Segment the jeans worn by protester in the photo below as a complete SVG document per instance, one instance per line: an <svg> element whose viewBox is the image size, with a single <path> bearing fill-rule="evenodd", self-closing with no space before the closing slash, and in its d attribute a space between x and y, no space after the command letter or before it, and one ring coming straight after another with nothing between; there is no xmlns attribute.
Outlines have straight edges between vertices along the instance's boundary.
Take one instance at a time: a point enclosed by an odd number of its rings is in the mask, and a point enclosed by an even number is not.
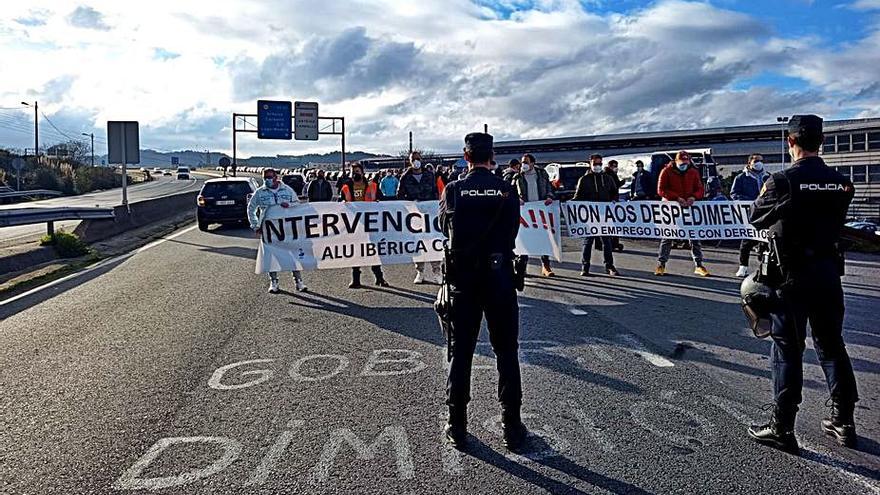
<svg viewBox="0 0 880 495"><path fill-rule="evenodd" d="M256 231L260 229L267 212L273 209L283 208L282 203L294 207L300 203L294 190L277 179L271 182L267 179L264 185L257 189L251 197L247 207L248 220L251 229ZM295 282L296 289L301 292L308 291L304 283L301 271L295 270L292 272ZM278 272L269 272L270 285L269 292L276 293L280 292L278 276Z"/></svg>

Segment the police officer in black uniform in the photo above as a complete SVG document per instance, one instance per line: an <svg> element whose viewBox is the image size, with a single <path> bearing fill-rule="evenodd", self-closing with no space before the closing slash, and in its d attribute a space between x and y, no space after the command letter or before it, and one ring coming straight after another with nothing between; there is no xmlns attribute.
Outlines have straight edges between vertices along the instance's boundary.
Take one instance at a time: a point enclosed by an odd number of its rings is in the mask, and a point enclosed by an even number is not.
<svg viewBox="0 0 880 495"><path fill-rule="evenodd" d="M512 186L495 175L490 168L494 156L492 136L483 132L466 135L464 152L469 168L466 177L448 184L440 201L440 219L449 241L445 274L451 287L450 363L447 390L448 420L445 430L446 439L456 448L462 448L467 442L467 405L470 400L471 368L482 319L485 314L491 343L496 357L499 376L498 397L502 407L503 444L512 451L520 447L526 436L526 430L521 421L520 414L522 395L520 370L518 358L518 305L514 279L514 249L520 221L518 196Z"/></svg>
<svg viewBox="0 0 880 495"><path fill-rule="evenodd" d="M802 399L803 373L802 357L805 348L806 328L809 321L816 352L830 391L831 415L820 423L823 431L845 446L853 446L856 438L853 415L854 406L858 398L853 370L843 340L844 299L840 278L843 274L843 259L837 245L854 192L852 181L824 163L818 152L824 141L821 118L814 115L795 115L789 122L788 143L793 162L790 168L772 175L766 182L754 205L750 221L757 228L768 229L775 240L780 276L774 307L770 312L772 345L771 355L775 408L770 423L749 427L749 435L757 441L797 454L799 447L793 433L798 406Z"/></svg>

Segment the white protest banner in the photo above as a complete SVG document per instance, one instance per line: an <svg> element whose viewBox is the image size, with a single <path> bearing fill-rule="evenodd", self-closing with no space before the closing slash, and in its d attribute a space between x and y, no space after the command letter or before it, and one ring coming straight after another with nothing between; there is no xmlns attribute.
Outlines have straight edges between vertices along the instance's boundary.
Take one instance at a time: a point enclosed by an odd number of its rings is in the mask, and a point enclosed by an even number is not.
<svg viewBox="0 0 880 495"><path fill-rule="evenodd" d="M561 244L561 234L558 201L545 206L544 202L528 202L521 206L520 213L520 227L515 249L516 254L535 255L547 255L552 257L560 262L562 257Z"/></svg>
<svg viewBox="0 0 880 495"><path fill-rule="evenodd" d="M570 237L580 238L599 236L613 236L635 238L678 239L707 241L712 240L751 239L762 241L767 241L767 232L754 228L748 221L752 203L745 201L700 201L689 207L683 207L676 202L658 201L639 201L620 203L584 202L568 202L561 205Z"/></svg>
<svg viewBox="0 0 880 495"><path fill-rule="evenodd" d="M264 217L261 240L256 261L256 272L323 269L436 261L442 260L446 239L440 228L438 212L439 202L388 201L384 202L327 203L297 204L285 209L278 206L271 207ZM518 254L538 255L547 254L560 259L561 249L558 224L558 206L528 203L522 210L520 235L524 240L517 239L517 246L524 250Z"/></svg>

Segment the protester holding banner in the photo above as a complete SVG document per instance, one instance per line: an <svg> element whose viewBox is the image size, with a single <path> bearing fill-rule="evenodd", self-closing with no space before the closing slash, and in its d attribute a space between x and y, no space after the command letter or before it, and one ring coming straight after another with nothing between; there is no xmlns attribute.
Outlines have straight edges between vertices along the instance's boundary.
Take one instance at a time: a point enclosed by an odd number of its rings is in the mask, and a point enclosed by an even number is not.
<svg viewBox="0 0 880 495"><path fill-rule="evenodd" d="M685 151L679 151L676 155L675 160L669 164L661 171L658 182L657 192L663 201L674 201L679 203L683 208L692 206L697 200L703 199L705 190L699 170L693 166L689 154ZM662 276L666 274L666 265L671 253L673 239L663 238L660 243L658 258L658 264L655 270L655 275ZM708 271L703 265L703 255L700 241L691 239L690 244L695 267L694 274L705 277L710 275Z"/></svg>
<svg viewBox="0 0 880 495"><path fill-rule="evenodd" d="M397 195L398 199L409 201L432 201L440 199L435 177L433 173L423 169L420 152L412 152L408 160L410 166L401 177ZM440 262L430 262L430 273L425 274L425 269L428 263L420 262L416 264L416 276L414 280L415 284L431 283L440 284L442 279L440 272Z"/></svg>
<svg viewBox="0 0 880 495"><path fill-rule="evenodd" d="M378 201L379 192L377 184L373 181L368 180L364 175L363 166L358 162L351 164L351 178L344 183L341 188L341 200L348 203L357 202L374 202ZM375 277L375 286L387 287L390 285L385 281L383 272L380 265L373 265L371 269ZM348 288L355 289L362 288L361 279L361 267L352 267L352 280Z"/></svg>
<svg viewBox="0 0 880 495"><path fill-rule="evenodd" d="M553 191L548 174L544 169L536 167L536 160L532 154L524 154L522 159L519 171L511 177L511 182L518 192L521 203L543 200L547 205L553 204ZM542 267L542 276L551 277L555 276L550 264L550 259L548 255L541 255ZM529 257L524 255L520 257L522 263L527 264Z"/></svg>
<svg viewBox="0 0 880 495"><path fill-rule="evenodd" d="M610 202L617 189L615 181L604 172L602 163L603 157L599 154L594 154L590 156L591 166L587 173L578 180L573 201ZM618 277L619 273L614 264L613 255L613 246L611 237L605 236L599 236L598 238L602 244L603 256L606 274ZM590 276L590 269L594 237L584 237L583 242L582 267L581 276Z"/></svg>
<svg viewBox="0 0 880 495"><path fill-rule="evenodd" d="M296 193L279 179L274 169L268 168L263 171L264 184L253 193L247 205L247 213L250 226L256 233L258 238L263 236L262 227L263 219L271 208L290 208L300 203ZM270 285L268 291L273 294L280 292L278 277L278 271L269 271ZM303 292L308 290L303 281L301 270L292 271L297 291Z"/></svg>
<svg viewBox="0 0 880 495"><path fill-rule="evenodd" d="M732 199L737 200L752 201L756 200L762 187L769 176L769 174L764 170L763 161L763 157L759 154L752 154L749 158L748 163L740 174L735 177L733 183L731 190ZM743 239L741 242L739 256L739 268L735 275L738 277L746 277L749 273L748 267L750 254L753 248L758 247L760 251L766 244L751 239Z"/></svg>

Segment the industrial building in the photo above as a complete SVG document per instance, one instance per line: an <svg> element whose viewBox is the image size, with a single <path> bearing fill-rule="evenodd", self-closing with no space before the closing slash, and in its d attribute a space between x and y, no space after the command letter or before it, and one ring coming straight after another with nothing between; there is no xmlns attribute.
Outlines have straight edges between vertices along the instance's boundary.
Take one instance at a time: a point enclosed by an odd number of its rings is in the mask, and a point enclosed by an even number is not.
<svg viewBox="0 0 880 495"><path fill-rule="evenodd" d="M591 153L599 153L606 156L634 154L665 150L710 148L719 173L723 178L741 170L751 153L761 153L769 171L774 171L791 164L785 144L785 124L775 124L601 135L506 141L495 142L496 159L499 164L504 164L511 158L518 158L524 153L532 153L540 163L569 163L587 160ZM854 217L876 221L880 219L880 118L825 121L826 142L821 153L827 163L849 176L856 186L856 196L850 214ZM365 160L370 168L398 167L403 165L401 158ZM444 163L451 163L461 157L460 153L440 155Z"/></svg>

